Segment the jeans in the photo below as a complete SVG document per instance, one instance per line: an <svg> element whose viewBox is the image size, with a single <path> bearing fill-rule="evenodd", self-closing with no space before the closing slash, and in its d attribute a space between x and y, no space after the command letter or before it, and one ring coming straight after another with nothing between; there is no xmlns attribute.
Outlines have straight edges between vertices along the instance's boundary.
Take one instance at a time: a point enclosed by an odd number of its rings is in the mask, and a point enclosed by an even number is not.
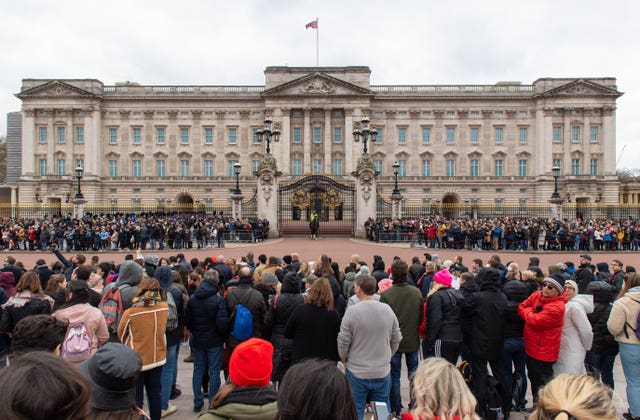
<svg viewBox="0 0 640 420"><path fill-rule="evenodd" d="M168 407L172 386L174 382L175 373L177 372L177 364L179 344L171 346L167 346L166 364L162 366L161 385L161 408L165 411Z"/></svg>
<svg viewBox="0 0 640 420"><path fill-rule="evenodd" d="M157 420L161 418L161 378L163 366L160 366L146 371L142 371L138 379L136 386L136 395L135 400L138 407L143 408L143 400L144 390L146 390L147 397L149 404L149 412L151 420Z"/></svg>
<svg viewBox="0 0 640 420"><path fill-rule="evenodd" d="M202 390L202 386L204 374L207 367L210 376L209 387L209 399L211 400L217 392L220 386L220 370L222 358L222 346L210 348L192 348L194 355L194 370L192 380L192 384L194 395L194 406L196 407L204 405L204 396Z"/></svg>
<svg viewBox="0 0 640 420"><path fill-rule="evenodd" d="M391 411L395 412L396 416L399 416L402 410L401 391L401 384L402 356L404 354L408 372L408 376L410 383L410 390L412 390L412 384L413 384L412 377L418 366L419 362L418 350L414 352L400 353L394 354L391 360L391 386L390 393ZM412 396L412 391L410 393Z"/></svg>
<svg viewBox="0 0 640 420"><path fill-rule="evenodd" d="M632 415L636 417L640 417L640 345L636 344L625 343L619 342L619 349L623 370L627 384L626 393L630 409Z"/></svg>
<svg viewBox="0 0 640 420"><path fill-rule="evenodd" d="M586 353L585 362L585 367L588 373L595 377L596 379L600 380L612 389L614 389L613 369L616 356L604 356L590 351Z"/></svg>
<svg viewBox="0 0 640 420"><path fill-rule="evenodd" d="M386 402L388 410L389 408L389 397L391 385L391 376L390 374L383 378L371 379L362 379L358 378L347 369L346 374L353 396L358 416L358 420L362 420L364 415L365 405L367 400L374 402Z"/></svg>
<svg viewBox="0 0 640 420"><path fill-rule="evenodd" d="M503 346L503 353L502 358L505 371L507 391L511 395L511 388L513 380L512 367L522 377L524 385L523 395L526 395L527 388L526 363L526 354L524 348L524 338L505 338ZM525 405L526 401L523 398L523 401L516 401L517 406L516 407Z"/></svg>

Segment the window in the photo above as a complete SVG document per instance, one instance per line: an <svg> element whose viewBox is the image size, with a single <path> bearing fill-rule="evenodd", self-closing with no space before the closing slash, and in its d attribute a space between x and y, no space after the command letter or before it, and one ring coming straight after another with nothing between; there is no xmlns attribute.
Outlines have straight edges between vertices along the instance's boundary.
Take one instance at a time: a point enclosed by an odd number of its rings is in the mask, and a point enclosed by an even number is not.
<svg viewBox="0 0 640 420"><path fill-rule="evenodd" d="M575 176L580 175L580 159L578 158L574 158L573 160L572 158L571 169L571 174Z"/></svg>
<svg viewBox="0 0 640 420"><path fill-rule="evenodd" d="M189 160L185 159L182 159L180 162L180 176L185 177L189 176L189 164L190 164Z"/></svg>
<svg viewBox="0 0 640 420"><path fill-rule="evenodd" d="M47 160L45 159L40 159L39 162L39 174L40 176L44 176L47 175Z"/></svg>
<svg viewBox="0 0 640 420"><path fill-rule="evenodd" d="M66 163L65 159L58 159L57 162L57 175L65 175L66 171Z"/></svg>
<svg viewBox="0 0 640 420"><path fill-rule="evenodd" d="M232 144L236 144L237 142L237 129L235 128L229 128L228 131L228 143Z"/></svg>
<svg viewBox="0 0 640 420"><path fill-rule="evenodd" d="M156 133L157 139L157 143L160 144L164 144L165 142L165 128L157 128Z"/></svg>
<svg viewBox="0 0 640 420"><path fill-rule="evenodd" d="M257 128L252 128L252 142L253 144L257 144L260 143L260 139L256 133L257 133L259 129Z"/></svg>
<svg viewBox="0 0 640 420"><path fill-rule="evenodd" d="M382 143L383 139L383 128L377 127L375 127L377 133L374 140L373 138L372 141L373 142L378 143Z"/></svg>
<svg viewBox="0 0 640 420"><path fill-rule="evenodd" d="M343 134L342 136L343 131L342 127L334 127L334 143L342 143L343 139Z"/></svg>
<svg viewBox="0 0 640 420"><path fill-rule="evenodd" d="M109 143L112 144L116 144L117 142L117 138L118 132L117 128L109 128Z"/></svg>
<svg viewBox="0 0 640 420"><path fill-rule="evenodd" d="M165 177L166 175L166 161L161 159L156 161L157 172L157 176L160 177Z"/></svg>
<svg viewBox="0 0 640 420"><path fill-rule="evenodd" d="M599 169L599 160L596 158L592 158L590 161L590 174L593 175L598 175Z"/></svg>
<svg viewBox="0 0 640 420"><path fill-rule="evenodd" d="M313 174L317 174L322 173L322 159L313 159L312 166L312 172Z"/></svg>
<svg viewBox="0 0 640 420"><path fill-rule="evenodd" d="M495 142L497 143L501 143L503 142L503 138L504 128L502 127L495 127Z"/></svg>
<svg viewBox="0 0 640 420"><path fill-rule="evenodd" d="M234 165L237 163L239 163L238 160L236 160L230 159L232 160L228 160L228 166L227 171L228 175L226 176L233 178L235 177Z"/></svg>
<svg viewBox="0 0 640 420"><path fill-rule="evenodd" d="M422 176L425 177L430 177L431 175L431 161L429 160L422 160Z"/></svg>
<svg viewBox="0 0 640 420"><path fill-rule="evenodd" d="M477 159L472 159L470 162L470 176L473 177L478 177L479 175L479 160Z"/></svg>
<svg viewBox="0 0 640 420"><path fill-rule="evenodd" d="M316 143L321 143L322 141L322 127L313 127L313 142Z"/></svg>
<svg viewBox="0 0 640 420"><path fill-rule="evenodd" d="M133 160L132 165L133 163L132 170L132 176L135 177L140 177L141 175L141 160L137 159L135 160Z"/></svg>
<svg viewBox="0 0 640 420"><path fill-rule="evenodd" d="M455 128L453 127L448 127L446 130L446 140L447 144L453 144L455 141Z"/></svg>
<svg viewBox="0 0 640 420"><path fill-rule="evenodd" d="M572 126L571 129L571 141L574 142L579 142L580 140L580 127L578 126Z"/></svg>
<svg viewBox="0 0 640 420"><path fill-rule="evenodd" d="M553 159L552 162L552 167L555 166L557 166L562 169L561 160L559 159Z"/></svg>
<svg viewBox="0 0 640 420"><path fill-rule="evenodd" d="M503 175L503 161L502 159L499 159L495 160L495 176L498 177L502 177Z"/></svg>
<svg viewBox="0 0 640 420"><path fill-rule="evenodd" d="M519 130L519 141L522 145L523 144L527 143L528 139L528 128L526 127L520 127Z"/></svg>
<svg viewBox="0 0 640 420"><path fill-rule="evenodd" d="M555 142L557 143L562 141L562 126L556 125L554 126L553 127L553 142Z"/></svg>
<svg viewBox="0 0 640 420"><path fill-rule="evenodd" d="M84 127L79 126L81 127L76 127L75 134L75 139L77 143L83 143L84 141Z"/></svg>
<svg viewBox="0 0 640 420"><path fill-rule="evenodd" d="M597 126L591 126L590 129L590 141L595 142L597 142L599 139L599 127Z"/></svg>
<svg viewBox="0 0 640 420"><path fill-rule="evenodd" d="M205 144L213 144L213 128L209 127L205 128Z"/></svg>
<svg viewBox="0 0 640 420"><path fill-rule="evenodd" d="M47 127L40 127L39 130L39 141L43 143L46 143L47 141L47 133L48 135Z"/></svg>
<svg viewBox="0 0 640 420"><path fill-rule="evenodd" d="M57 141L63 143L61 142L65 142L66 132L66 128L64 127L57 127Z"/></svg>
<svg viewBox="0 0 640 420"><path fill-rule="evenodd" d="M398 172L399 177L406 177L407 175L407 161L405 160L400 160L398 161L399 165Z"/></svg>
<svg viewBox="0 0 640 420"><path fill-rule="evenodd" d="M254 174L258 171L261 161L256 159L255 159L253 160L252 161L252 173Z"/></svg>
<svg viewBox="0 0 640 420"><path fill-rule="evenodd" d="M478 144L479 142L479 128L477 127L472 127L470 131L470 143L473 144Z"/></svg>
<svg viewBox="0 0 640 420"><path fill-rule="evenodd" d="M407 130L405 127L402 127L398 128L398 140L399 144L406 144L407 140L406 136L407 132Z"/></svg>
<svg viewBox="0 0 640 420"><path fill-rule="evenodd" d="M188 144L189 142L189 128L184 127L186 128L180 128L180 133L181 143L184 144Z"/></svg>
<svg viewBox="0 0 640 420"><path fill-rule="evenodd" d="M293 130L293 140L292 138L293 143L301 143L302 141L302 128L300 127L294 127Z"/></svg>
<svg viewBox="0 0 640 420"><path fill-rule="evenodd" d="M204 176L207 177L212 177L214 172L214 168L213 161L214 160L208 159L204 161Z"/></svg>
<svg viewBox="0 0 640 420"><path fill-rule="evenodd" d="M382 164L382 160L374 160L374 169L381 177L383 173L382 167L383 168Z"/></svg>
<svg viewBox="0 0 640 420"><path fill-rule="evenodd" d="M449 160L446 160L446 176L452 177L455 176L455 160L451 159L447 159Z"/></svg>
<svg viewBox="0 0 640 420"><path fill-rule="evenodd" d="M527 160L525 159L520 159L519 162L519 176L522 177L526 177L527 175Z"/></svg>
<svg viewBox="0 0 640 420"><path fill-rule="evenodd" d="M302 173L302 160L300 159L293 159L292 164L292 175L297 176L301 175Z"/></svg>
<svg viewBox="0 0 640 420"><path fill-rule="evenodd" d="M84 159L76 159L76 162L75 167L79 167L84 168Z"/></svg>
<svg viewBox="0 0 640 420"><path fill-rule="evenodd" d="M109 176L112 177L116 177L117 175L117 160L109 160Z"/></svg>
<svg viewBox="0 0 640 420"><path fill-rule="evenodd" d="M422 130L422 140L423 144L430 144L431 130L431 128L429 127L423 127Z"/></svg>
<svg viewBox="0 0 640 420"><path fill-rule="evenodd" d="M340 159L334 159L333 162L333 175L339 176L343 175L343 161Z"/></svg>
<svg viewBox="0 0 640 420"><path fill-rule="evenodd" d="M133 128L133 143L136 144L140 144L141 142L141 129L139 128Z"/></svg>

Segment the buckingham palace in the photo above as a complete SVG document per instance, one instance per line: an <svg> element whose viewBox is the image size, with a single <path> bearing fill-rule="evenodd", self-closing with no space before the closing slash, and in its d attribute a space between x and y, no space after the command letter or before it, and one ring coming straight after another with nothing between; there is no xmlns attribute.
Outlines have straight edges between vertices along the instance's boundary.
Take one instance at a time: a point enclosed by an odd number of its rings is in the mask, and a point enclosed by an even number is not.
<svg viewBox="0 0 640 420"><path fill-rule="evenodd" d="M109 86L96 79L24 79L18 97L21 101L21 158L18 185L20 203L66 203L76 190L75 168L82 167L82 192L87 202L117 206L164 206L170 203L209 206L228 203L237 183L247 199L259 188L256 175L267 149L277 165L277 175L284 184L319 174L345 185L352 183L359 157L366 154L375 169L378 197L383 200L395 191L402 193L402 206L430 207L436 204L519 205L548 202L554 190L564 200L575 203L617 203L619 185L616 173L616 101L621 95L614 78L540 78L530 85L506 80L484 85L371 85L371 69L365 66L342 67L266 67L264 85L151 86L136 82L124 82ZM369 142L355 142L353 131L370 128ZM264 142L265 127L278 135ZM560 169L554 178L553 167Z"/></svg>

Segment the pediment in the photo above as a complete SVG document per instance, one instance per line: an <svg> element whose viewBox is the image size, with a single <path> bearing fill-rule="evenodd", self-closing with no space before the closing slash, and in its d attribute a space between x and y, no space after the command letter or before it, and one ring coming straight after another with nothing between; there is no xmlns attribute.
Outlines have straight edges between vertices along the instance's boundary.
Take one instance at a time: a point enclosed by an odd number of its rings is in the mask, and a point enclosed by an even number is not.
<svg viewBox="0 0 640 420"><path fill-rule="evenodd" d="M96 97L96 95L90 92L61 81L59 80L53 80L43 84L26 90L15 95L21 99L39 97Z"/></svg>
<svg viewBox="0 0 640 420"><path fill-rule="evenodd" d="M584 79L577 79L577 80L555 88L543 92L542 96L613 96L618 97L622 95L622 93L618 91Z"/></svg>
<svg viewBox="0 0 640 420"><path fill-rule="evenodd" d="M372 91L329 75L318 72L316 72L274 87L263 92L263 95L307 96L330 95L373 95Z"/></svg>

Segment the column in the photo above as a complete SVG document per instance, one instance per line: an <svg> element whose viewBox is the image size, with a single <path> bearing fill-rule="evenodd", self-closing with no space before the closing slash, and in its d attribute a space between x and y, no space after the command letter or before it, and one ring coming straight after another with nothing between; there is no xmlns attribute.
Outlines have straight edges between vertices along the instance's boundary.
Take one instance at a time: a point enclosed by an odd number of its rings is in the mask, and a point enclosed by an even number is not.
<svg viewBox="0 0 640 420"><path fill-rule="evenodd" d="M22 163L21 175L36 175L35 166L34 151L39 140L37 139L38 135L35 124L35 117L38 110L24 110L22 113L22 132L21 165ZM52 153L48 153L48 160L52 155ZM50 127L47 127L48 132L51 132ZM52 137L49 133L47 137ZM51 139L48 139L48 143L50 143Z"/></svg>
<svg viewBox="0 0 640 420"><path fill-rule="evenodd" d="M615 144L616 140L615 125L615 107L606 107L602 109L602 127L601 140L603 153L602 160L602 164L603 168L602 173L604 175L614 175L616 171L615 164L617 159L616 156Z"/></svg>
<svg viewBox="0 0 640 420"><path fill-rule="evenodd" d="M323 132L324 154L323 158L324 166L324 174L332 174L332 155L331 151L332 143L331 122L331 118L332 108L324 108L324 125Z"/></svg>
<svg viewBox="0 0 640 420"><path fill-rule="evenodd" d="M291 174L291 125L290 120L291 108L280 108L280 118L281 122L280 127L281 134L279 143L278 144L278 155L279 169L286 175Z"/></svg>
<svg viewBox="0 0 640 420"><path fill-rule="evenodd" d="M242 201L243 197L241 194L237 194L233 193L231 197L232 203L232 217L234 220L237 219L242 219Z"/></svg>
<svg viewBox="0 0 640 420"><path fill-rule="evenodd" d="M303 145L303 165L302 172L307 173L311 172L311 152L310 154L312 139L312 135L310 119L311 113L311 108L304 108L304 122Z"/></svg>
<svg viewBox="0 0 640 420"><path fill-rule="evenodd" d="M349 174L356 169L356 165L354 159L353 160L355 143L353 140L352 132L353 130L353 108L344 108L344 129L343 140L345 152L344 173Z"/></svg>

